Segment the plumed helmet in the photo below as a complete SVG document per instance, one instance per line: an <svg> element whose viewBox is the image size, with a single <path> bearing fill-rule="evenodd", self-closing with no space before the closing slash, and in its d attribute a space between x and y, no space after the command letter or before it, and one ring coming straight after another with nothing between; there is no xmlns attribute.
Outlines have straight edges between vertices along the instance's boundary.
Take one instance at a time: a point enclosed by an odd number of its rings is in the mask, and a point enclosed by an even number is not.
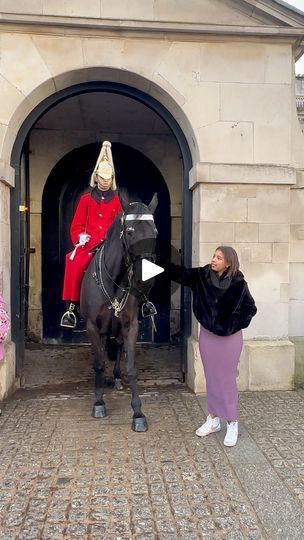
<svg viewBox="0 0 304 540"><path fill-rule="evenodd" d="M112 155L111 148L111 143L108 141L104 141L93 172L91 176L90 182L90 186L93 187L97 184L96 174L97 175L103 178L108 179L112 178L112 189L116 189L115 173Z"/></svg>

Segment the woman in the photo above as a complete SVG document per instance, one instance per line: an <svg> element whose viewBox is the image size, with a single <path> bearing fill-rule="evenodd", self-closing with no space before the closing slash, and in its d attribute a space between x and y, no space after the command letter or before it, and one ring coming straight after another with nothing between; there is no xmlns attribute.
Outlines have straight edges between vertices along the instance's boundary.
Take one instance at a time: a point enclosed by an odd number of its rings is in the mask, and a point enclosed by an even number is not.
<svg viewBox="0 0 304 540"><path fill-rule="evenodd" d="M220 418L227 420L227 430L224 442L225 446L233 446L237 443L238 431L237 411L238 403L238 394L236 382L238 364L243 344L242 329L248 327L252 318L256 313L257 309L243 275L239 270L239 263L237 254L231 246L220 246L215 251L210 264L202 267L188 269L182 266L170 265L171 279L190 287L193 292L193 311L200 324L199 347L206 379L207 401L209 413L205 422L196 431L196 435L202 437L221 430Z"/></svg>
<svg viewBox="0 0 304 540"><path fill-rule="evenodd" d="M70 234L75 249L67 254L65 264L65 273L62 299L67 301L67 310L61 318L61 326L68 328L75 328L76 324L75 308L80 298L80 291L83 275L92 258L94 249L106 238L107 231L115 218L122 210L116 191L115 173L113 163L110 142L105 141L103 145L90 180L91 191L83 195L80 199L70 227Z"/></svg>

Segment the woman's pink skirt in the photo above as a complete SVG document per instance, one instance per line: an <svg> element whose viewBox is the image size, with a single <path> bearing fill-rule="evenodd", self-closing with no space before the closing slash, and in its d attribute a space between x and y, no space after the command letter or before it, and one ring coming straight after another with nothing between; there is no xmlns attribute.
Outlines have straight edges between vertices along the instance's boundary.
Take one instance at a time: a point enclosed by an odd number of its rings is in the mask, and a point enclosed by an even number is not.
<svg viewBox="0 0 304 540"><path fill-rule="evenodd" d="M205 374L206 382L208 412L229 421L237 420L238 398L238 393L236 381L237 373L237 368L243 344L242 330L230 336L219 336L212 333L201 326L199 340L199 346Z"/></svg>

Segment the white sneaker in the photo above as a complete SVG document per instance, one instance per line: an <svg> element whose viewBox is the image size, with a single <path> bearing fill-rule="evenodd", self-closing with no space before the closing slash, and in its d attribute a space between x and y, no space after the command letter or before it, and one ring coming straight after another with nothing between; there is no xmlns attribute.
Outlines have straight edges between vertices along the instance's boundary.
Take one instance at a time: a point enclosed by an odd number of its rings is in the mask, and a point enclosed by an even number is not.
<svg viewBox="0 0 304 540"><path fill-rule="evenodd" d="M224 441L224 445L230 447L236 445L238 437L238 421L234 421L234 422L227 423L227 430L226 435Z"/></svg>
<svg viewBox="0 0 304 540"><path fill-rule="evenodd" d="M205 423L200 427L195 432L197 436L202 437L212 433L217 432L221 430L221 426L219 417L215 417L213 418L209 415L208 415Z"/></svg>

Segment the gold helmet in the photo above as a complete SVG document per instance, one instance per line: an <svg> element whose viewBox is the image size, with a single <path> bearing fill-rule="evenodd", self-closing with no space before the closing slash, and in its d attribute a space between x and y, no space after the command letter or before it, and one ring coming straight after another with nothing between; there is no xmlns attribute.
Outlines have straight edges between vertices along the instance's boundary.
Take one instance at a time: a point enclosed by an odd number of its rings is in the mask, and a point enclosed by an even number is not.
<svg viewBox="0 0 304 540"><path fill-rule="evenodd" d="M109 179L112 178L112 183L111 188L115 190L116 188L115 173L112 156L111 147L111 143L108 141L104 141L93 172L91 176L90 182L90 186L93 187L97 184L96 174L97 175L105 179Z"/></svg>

